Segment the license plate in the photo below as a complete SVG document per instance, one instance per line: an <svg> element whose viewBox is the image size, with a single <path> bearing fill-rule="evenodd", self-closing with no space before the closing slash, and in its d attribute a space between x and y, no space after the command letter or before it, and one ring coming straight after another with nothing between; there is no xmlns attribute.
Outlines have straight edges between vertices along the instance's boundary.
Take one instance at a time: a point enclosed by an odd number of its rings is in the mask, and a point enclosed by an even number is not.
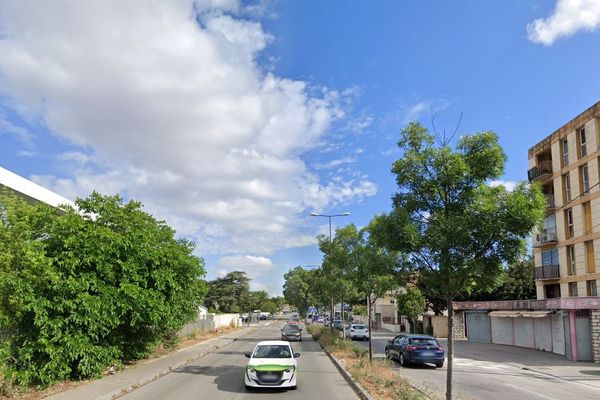
<svg viewBox="0 0 600 400"><path fill-rule="evenodd" d="M263 378L266 379L277 379L279 375L271 373L266 373L268 374L263 374Z"/></svg>
<svg viewBox="0 0 600 400"><path fill-rule="evenodd" d="M434 354L433 352L429 352L425 351L427 352L422 352L421 355L424 356L433 356Z"/></svg>

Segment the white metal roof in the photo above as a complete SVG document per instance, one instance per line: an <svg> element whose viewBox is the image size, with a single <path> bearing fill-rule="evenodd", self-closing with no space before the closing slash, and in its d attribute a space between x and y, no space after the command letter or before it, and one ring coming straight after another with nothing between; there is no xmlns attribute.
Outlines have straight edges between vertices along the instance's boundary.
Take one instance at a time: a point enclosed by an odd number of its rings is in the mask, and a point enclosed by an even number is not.
<svg viewBox="0 0 600 400"><path fill-rule="evenodd" d="M54 207L66 204L73 206L75 206L72 201L56 193L20 176L4 168L0 167L0 186L4 186L14 191L18 194L23 195L29 198L45 203Z"/></svg>

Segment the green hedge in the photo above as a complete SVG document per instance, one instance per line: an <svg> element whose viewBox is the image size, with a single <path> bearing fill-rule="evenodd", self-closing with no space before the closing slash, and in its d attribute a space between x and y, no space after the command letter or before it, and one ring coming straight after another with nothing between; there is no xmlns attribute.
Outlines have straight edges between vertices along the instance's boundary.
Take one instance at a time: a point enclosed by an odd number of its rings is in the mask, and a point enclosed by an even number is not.
<svg viewBox="0 0 600 400"><path fill-rule="evenodd" d="M76 202L78 210L66 208L61 211L41 204L28 204L16 197L4 194L0 198L0 325L9 334L0 347L5 375L23 385L45 385L62 380L95 377L111 365L119 365L122 361L143 358L157 343L172 341L180 327L195 316L206 291L205 282L200 279L205 273L203 260L193 255L194 243L175 238L175 231L142 210L141 204L133 201L126 203L118 196L108 197L93 193L90 197Z"/></svg>

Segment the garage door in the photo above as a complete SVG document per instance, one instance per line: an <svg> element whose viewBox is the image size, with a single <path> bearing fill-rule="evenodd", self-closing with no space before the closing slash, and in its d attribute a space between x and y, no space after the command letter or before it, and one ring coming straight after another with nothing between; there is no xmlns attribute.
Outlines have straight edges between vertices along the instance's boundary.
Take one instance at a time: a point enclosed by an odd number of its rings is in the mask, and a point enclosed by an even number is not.
<svg viewBox="0 0 600 400"><path fill-rule="evenodd" d="M490 319L487 313L477 312L470 312L466 313L467 337L469 341L478 342L489 343L491 339L490 336Z"/></svg>

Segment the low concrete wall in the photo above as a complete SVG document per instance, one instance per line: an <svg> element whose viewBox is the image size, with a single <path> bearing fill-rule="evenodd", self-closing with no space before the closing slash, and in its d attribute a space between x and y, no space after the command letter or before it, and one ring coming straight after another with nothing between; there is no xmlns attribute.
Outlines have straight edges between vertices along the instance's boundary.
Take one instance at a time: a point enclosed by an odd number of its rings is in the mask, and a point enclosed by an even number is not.
<svg viewBox="0 0 600 400"><path fill-rule="evenodd" d="M237 328L242 326L241 320L238 314L214 314L210 314L202 315L194 322L184 325L178 334L181 337L187 337L199 332L211 331L215 331L221 328L228 327L232 327Z"/></svg>
<svg viewBox="0 0 600 400"><path fill-rule="evenodd" d="M397 324L390 324L382 323L382 328L385 329L389 330L396 333L400 333L401 331L401 325Z"/></svg>

